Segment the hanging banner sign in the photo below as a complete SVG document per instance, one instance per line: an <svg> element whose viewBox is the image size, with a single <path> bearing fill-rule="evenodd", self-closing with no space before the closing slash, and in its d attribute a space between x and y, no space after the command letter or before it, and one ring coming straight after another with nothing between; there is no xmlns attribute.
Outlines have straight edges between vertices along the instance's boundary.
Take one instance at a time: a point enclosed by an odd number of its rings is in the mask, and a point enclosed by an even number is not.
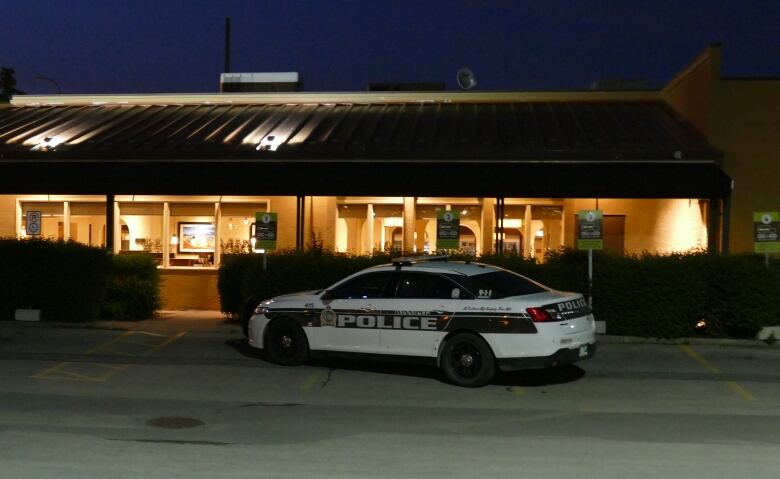
<svg viewBox="0 0 780 479"><path fill-rule="evenodd" d="M757 253L773 253L780 252L780 212L755 212L753 216L754 228L754 251Z"/></svg>
<svg viewBox="0 0 780 479"><path fill-rule="evenodd" d="M603 249L603 215L601 210L585 210L578 212L577 217L578 230L577 249L582 250L599 250Z"/></svg>
<svg viewBox="0 0 780 479"><path fill-rule="evenodd" d="M277 245L277 213L265 212L256 212L255 235L256 242L255 245L255 249L276 249Z"/></svg>
<svg viewBox="0 0 780 479"><path fill-rule="evenodd" d="M439 210L437 213L437 238L436 249L460 249L460 232L459 211L445 211Z"/></svg>
<svg viewBox="0 0 780 479"><path fill-rule="evenodd" d="M42 219L41 211L26 211L26 220L25 233L28 235L36 236L41 234L41 217Z"/></svg>

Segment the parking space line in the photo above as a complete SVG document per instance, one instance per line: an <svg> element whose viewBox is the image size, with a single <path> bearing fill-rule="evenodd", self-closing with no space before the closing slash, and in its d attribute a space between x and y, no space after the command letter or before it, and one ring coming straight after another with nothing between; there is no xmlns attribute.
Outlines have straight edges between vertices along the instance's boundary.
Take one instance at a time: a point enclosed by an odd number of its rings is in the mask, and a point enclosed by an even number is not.
<svg viewBox="0 0 780 479"><path fill-rule="evenodd" d="M697 353L689 345L679 345L679 349L688 355L692 359L715 375L722 375L721 371ZM745 387L734 381L725 381L726 384L738 395L745 401L749 402L754 400L755 396L746 389Z"/></svg>
<svg viewBox="0 0 780 479"><path fill-rule="evenodd" d="M514 386L516 387L511 387L510 390L515 396L520 397L524 395L525 393L524 389L522 387Z"/></svg>
<svg viewBox="0 0 780 479"><path fill-rule="evenodd" d="M87 350L84 354L89 355L97 353L126 357L146 357L164 348L188 333L181 332L169 337L164 335L139 331L128 331L106 342ZM35 379L62 379L80 382L103 382L129 367L129 364L78 363L66 362L60 363L32 376ZM144 344L131 339L140 336L165 338L157 344ZM121 346L144 346L143 351L131 352L120 350ZM83 371L89 367L103 370L97 374L88 374Z"/></svg>
<svg viewBox="0 0 780 479"><path fill-rule="evenodd" d="M316 370L310 374L303 382L300 387L302 391L306 391L306 392L310 391L313 386L318 380L322 378L321 372L320 370Z"/></svg>

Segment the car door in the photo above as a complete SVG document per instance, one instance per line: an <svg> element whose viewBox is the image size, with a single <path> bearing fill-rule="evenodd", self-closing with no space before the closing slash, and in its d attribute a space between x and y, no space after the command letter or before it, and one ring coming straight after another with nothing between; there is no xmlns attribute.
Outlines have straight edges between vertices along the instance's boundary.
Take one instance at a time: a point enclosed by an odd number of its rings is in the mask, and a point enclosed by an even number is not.
<svg viewBox="0 0 780 479"><path fill-rule="evenodd" d="M381 314L387 294L388 286L393 274L392 271L366 273L352 278L327 291L323 303L325 310L320 317L320 327L314 328L311 348L315 349L361 353L377 353L379 349L379 331L377 327L377 317Z"/></svg>
<svg viewBox="0 0 780 479"><path fill-rule="evenodd" d="M459 302L469 295L448 278L436 273L402 271L391 296L385 302L385 316L393 320L387 319L385 324L392 324L394 328L380 329L380 349L385 354L395 354L409 356L434 356L435 348L445 333L441 332Z"/></svg>

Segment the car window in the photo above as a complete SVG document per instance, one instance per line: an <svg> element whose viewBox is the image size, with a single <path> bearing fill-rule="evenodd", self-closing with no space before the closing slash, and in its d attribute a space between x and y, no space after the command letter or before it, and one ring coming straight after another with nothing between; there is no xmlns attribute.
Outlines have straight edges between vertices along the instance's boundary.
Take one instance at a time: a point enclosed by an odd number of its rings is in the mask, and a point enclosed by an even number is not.
<svg viewBox="0 0 780 479"><path fill-rule="evenodd" d="M360 275L336 287L333 291L333 299L367 299L382 298L386 297L387 286L388 282L392 275L392 272L377 272Z"/></svg>
<svg viewBox="0 0 780 479"><path fill-rule="evenodd" d="M497 299L512 296L517 296L538 293L547 291L548 289L542 285L520 275L507 271L495 271L471 276L459 275L446 275L466 288L479 299Z"/></svg>
<svg viewBox="0 0 780 479"><path fill-rule="evenodd" d="M435 299L458 299L464 297L468 297L467 293L460 288L455 284L443 276L436 274L413 272L406 272L401 274L397 288L395 298L402 298Z"/></svg>

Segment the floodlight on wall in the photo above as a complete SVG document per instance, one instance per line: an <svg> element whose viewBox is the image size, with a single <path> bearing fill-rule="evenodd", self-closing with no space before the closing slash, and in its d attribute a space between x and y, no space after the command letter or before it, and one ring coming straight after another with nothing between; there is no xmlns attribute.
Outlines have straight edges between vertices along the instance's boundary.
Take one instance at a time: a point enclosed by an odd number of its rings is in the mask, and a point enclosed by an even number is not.
<svg viewBox="0 0 780 479"><path fill-rule="evenodd" d="M53 150L60 144L65 140L56 136L51 137L45 137L31 148L31 151L49 151Z"/></svg>

